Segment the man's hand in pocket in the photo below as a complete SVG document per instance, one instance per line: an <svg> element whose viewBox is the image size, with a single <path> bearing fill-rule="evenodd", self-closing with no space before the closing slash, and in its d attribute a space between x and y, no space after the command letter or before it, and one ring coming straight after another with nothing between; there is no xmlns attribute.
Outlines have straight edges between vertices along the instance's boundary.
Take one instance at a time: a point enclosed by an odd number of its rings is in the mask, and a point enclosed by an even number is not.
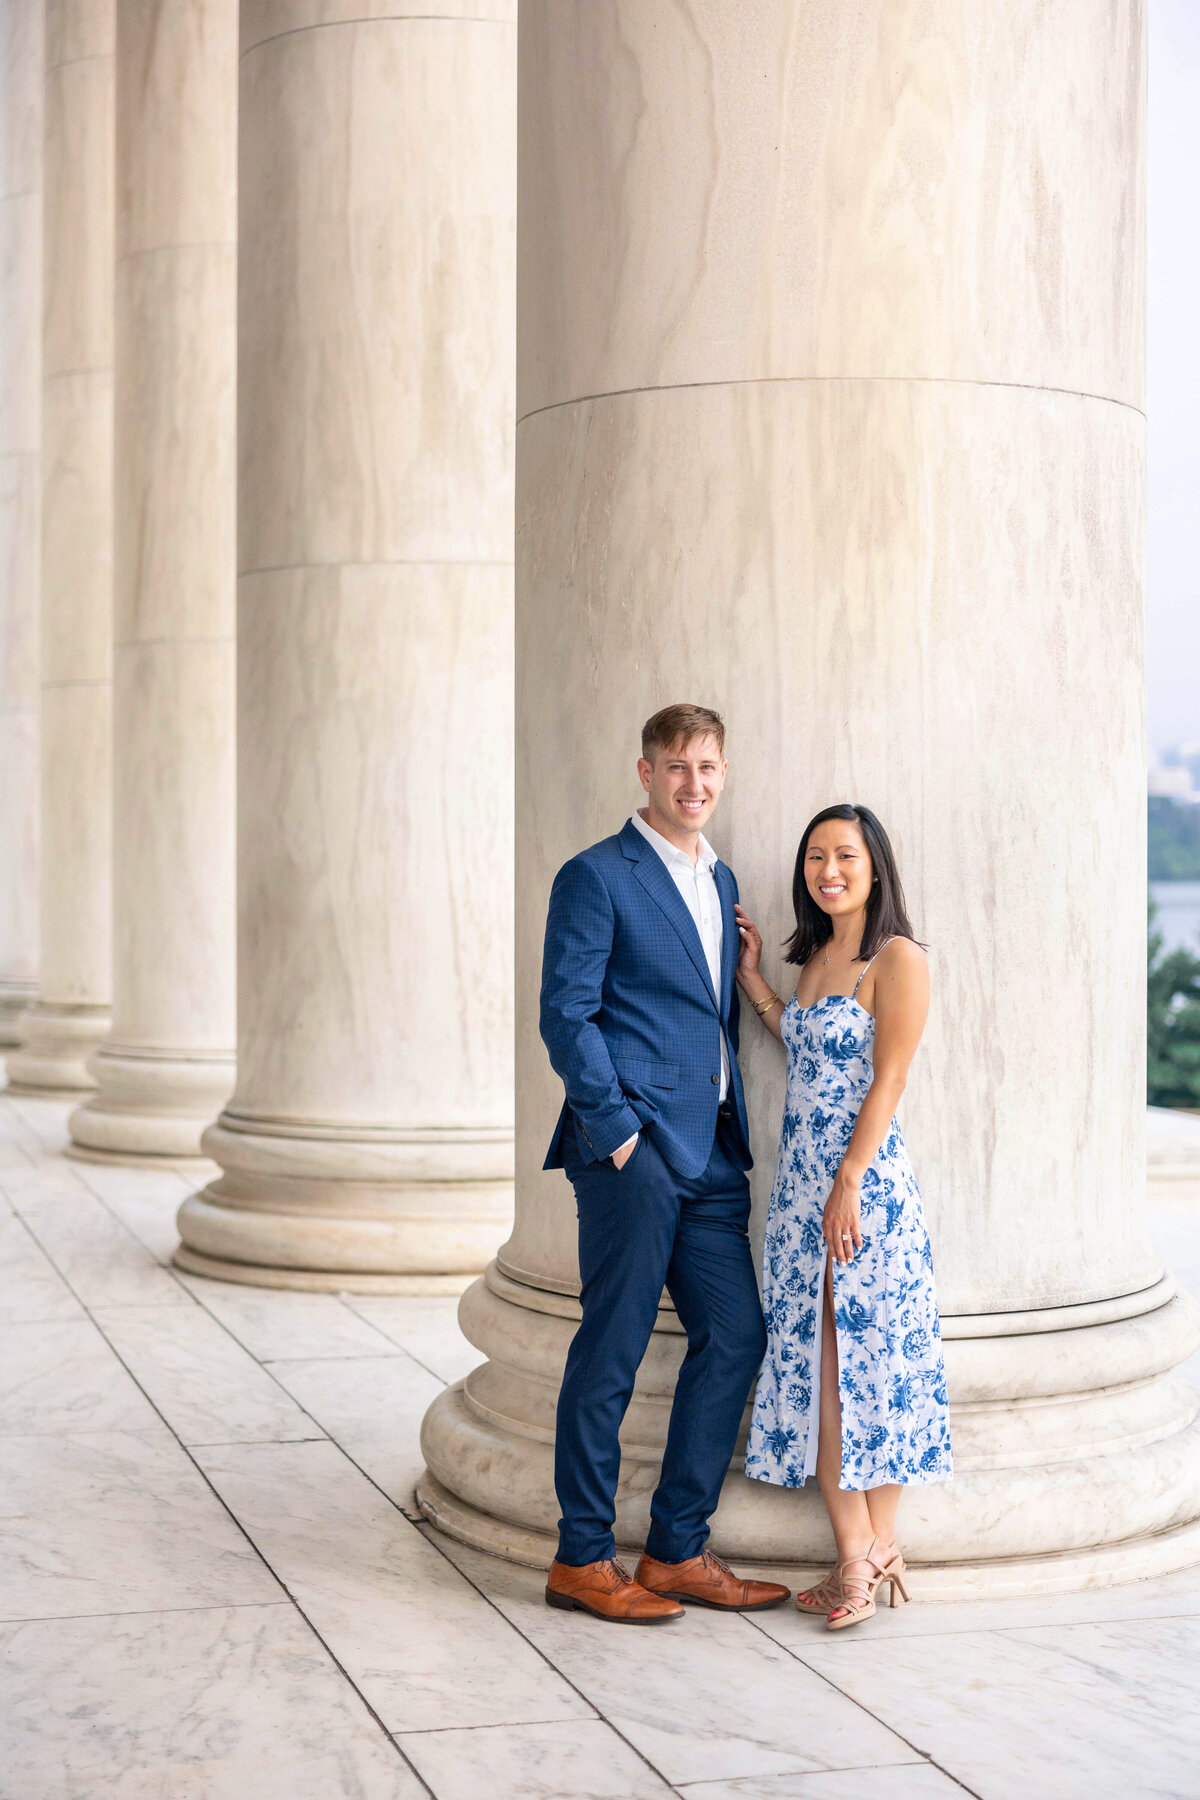
<svg viewBox="0 0 1200 1800"><path fill-rule="evenodd" d="M640 1134L636 1134L612 1153L611 1159L616 1169L620 1170L629 1159L637 1145Z"/></svg>

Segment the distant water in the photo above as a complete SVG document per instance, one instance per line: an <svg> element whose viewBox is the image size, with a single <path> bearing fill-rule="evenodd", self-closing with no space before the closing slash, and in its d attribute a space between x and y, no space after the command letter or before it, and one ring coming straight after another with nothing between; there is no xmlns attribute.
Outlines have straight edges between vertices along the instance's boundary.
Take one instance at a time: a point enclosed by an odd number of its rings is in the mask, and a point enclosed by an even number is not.
<svg viewBox="0 0 1200 1800"><path fill-rule="evenodd" d="M1154 881L1149 884L1151 894L1158 909L1155 920L1155 929L1162 934L1166 949L1173 949L1184 945L1200 950L1200 881Z"/></svg>

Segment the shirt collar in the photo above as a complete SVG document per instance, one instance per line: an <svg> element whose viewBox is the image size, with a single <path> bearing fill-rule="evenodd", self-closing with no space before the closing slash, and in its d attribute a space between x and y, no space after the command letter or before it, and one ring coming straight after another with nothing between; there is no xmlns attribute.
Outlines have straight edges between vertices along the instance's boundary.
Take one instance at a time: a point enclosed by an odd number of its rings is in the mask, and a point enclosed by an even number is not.
<svg viewBox="0 0 1200 1800"><path fill-rule="evenodd" d="M693 867L691 860L686 853L675 846L642 819L636 810L629 821L645 840L649 842L666 865L676 863L691 871ZM699 847L696 868L711 873L719 859L702 833L699 838Z"/></svg>

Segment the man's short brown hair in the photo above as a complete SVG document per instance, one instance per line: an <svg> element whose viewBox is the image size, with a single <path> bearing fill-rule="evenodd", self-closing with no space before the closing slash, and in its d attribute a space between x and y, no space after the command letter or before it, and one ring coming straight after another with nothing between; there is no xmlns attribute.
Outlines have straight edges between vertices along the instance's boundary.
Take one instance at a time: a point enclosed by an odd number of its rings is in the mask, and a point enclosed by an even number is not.
<svg viewBox="0 0 1200 1800"><path fill-rule="evenodd" d="M648 719L642 729L642 757L653 763L656 752L680 746L685 748L696 737L711 734L716 739L719 753L724 751L725 729L721 716L713 710L697 705L680 703L665 707Z"/></svg>

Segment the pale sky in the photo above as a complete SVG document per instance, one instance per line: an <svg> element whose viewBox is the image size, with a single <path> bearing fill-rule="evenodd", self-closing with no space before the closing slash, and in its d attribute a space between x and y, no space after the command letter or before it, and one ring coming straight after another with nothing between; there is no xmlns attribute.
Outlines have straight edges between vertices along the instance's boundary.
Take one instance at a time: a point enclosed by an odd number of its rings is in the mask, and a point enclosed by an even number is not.
<svg viewBox="0 0 1200 1800"><path fill-rule="evenodd" d="M1148 417L1148 641L1150 743L1156 750L1182 739L1200 741L1200 0L1149 0Z"/></svg>

